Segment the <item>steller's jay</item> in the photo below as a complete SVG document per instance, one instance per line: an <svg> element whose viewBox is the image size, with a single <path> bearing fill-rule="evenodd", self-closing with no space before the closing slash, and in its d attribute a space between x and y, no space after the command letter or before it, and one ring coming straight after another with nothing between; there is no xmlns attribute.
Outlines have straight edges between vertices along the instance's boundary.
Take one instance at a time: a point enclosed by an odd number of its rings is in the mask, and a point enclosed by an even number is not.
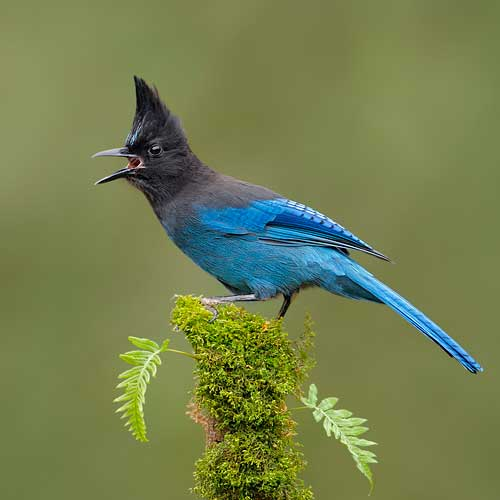
<svg viewBox="0 0 500 500"><path fill-rule="evenodd" d="M173 242L198 265L216 278L231 292L230 296L205 299L205 305L216 313L212 306L217 303L266 300L281 294L284 300L278 315L284 316L295 294L303 287L318 286L343 297L386 304L438 345L473 374L482 371L482 367L456 342L439 327L405 299L377 279L349 256L349 250L357 250L385 260L389 259L331 219L304 205L290 200L264 187L248 183L216 172L207 166L192 152L179 121L160 99L157 89L148 86L144 80L134 76L136 92L136 114L124 147L100 152L93 156L116 156L128 158L128 165L95 183L100 184L123 178L144 193L164 229Z"/></svg>

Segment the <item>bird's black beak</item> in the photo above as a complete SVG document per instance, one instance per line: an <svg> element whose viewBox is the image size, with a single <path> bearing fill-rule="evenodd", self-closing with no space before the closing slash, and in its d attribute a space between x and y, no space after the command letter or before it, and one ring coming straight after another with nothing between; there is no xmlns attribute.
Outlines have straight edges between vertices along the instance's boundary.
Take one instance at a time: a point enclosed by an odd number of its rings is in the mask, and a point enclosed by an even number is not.
<svg viewBox="0 0 500 500"><path fill-rule="evenodd" d="M131 153L127 147L121 147L123 148L118 148L106 150L96 153L92 156L92 158L108 156L119 157L132 157L136 155L131 154Z"/></svg>
<svg viewBox="0 0 500 500"><path fill-rule="evenodd" d="M97 181L95 185L106 183L110 182L117 179L126 177L133 174L136 168L140 167L142 163L138 156L130 152L126 146L121 148L117 148L103 151L94 154L92 158L108 156L119 157L125 157L131 160L127 166L117 171L112 174Z"/></svg>
<svg viewBox="0 0 500 500"><path fill-rule="evenodd" d="M123 178L128 176L132 174L134 172L126 166L110 175L103 178L95 182L95 186L96 185L107 183L117 179Z"/></svg>

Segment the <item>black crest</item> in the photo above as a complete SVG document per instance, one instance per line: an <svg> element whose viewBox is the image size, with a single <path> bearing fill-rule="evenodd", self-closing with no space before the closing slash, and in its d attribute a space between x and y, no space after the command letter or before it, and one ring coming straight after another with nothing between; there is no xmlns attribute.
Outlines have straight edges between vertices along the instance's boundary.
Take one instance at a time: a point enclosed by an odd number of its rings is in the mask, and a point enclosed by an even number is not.
<svg viewBox="0 0 500 500"><path fill-rule="evenodd" d="M179 120L167 107L160 97L158 91L154 86L150 86L141 78L134 76L135 87L136 91L136 111L131 130L126 139L126 146L133 150L141 146L146 144L150 141L161 137L166 146L173 149L186 144L186 139Z"/></svg>

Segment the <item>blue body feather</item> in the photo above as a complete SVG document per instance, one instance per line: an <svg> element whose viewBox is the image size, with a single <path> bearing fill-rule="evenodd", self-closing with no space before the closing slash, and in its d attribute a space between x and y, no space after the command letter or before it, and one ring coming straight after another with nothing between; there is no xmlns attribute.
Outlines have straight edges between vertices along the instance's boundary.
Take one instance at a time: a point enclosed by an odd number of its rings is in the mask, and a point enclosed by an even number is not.
<svg viewBox="0 0 500 500"><path fill-rule="evenodd" d="M183 224L174 232L166 225L167 231L177 245L201 267L214 276L234 293L243 294L254 293L258 298L265 299L281 294L291 296L304 286L318 286L338 295L350 298L385 303L462 364L465 368L474 373L482 370L481 366L460 346L440 328L411 304L377 279L347 255L346 249L356 249L385 259L380 253L329 218L303 205L281 198L266 200L256 200L245 206L223 208L195 205L188 224Z"/></svg>

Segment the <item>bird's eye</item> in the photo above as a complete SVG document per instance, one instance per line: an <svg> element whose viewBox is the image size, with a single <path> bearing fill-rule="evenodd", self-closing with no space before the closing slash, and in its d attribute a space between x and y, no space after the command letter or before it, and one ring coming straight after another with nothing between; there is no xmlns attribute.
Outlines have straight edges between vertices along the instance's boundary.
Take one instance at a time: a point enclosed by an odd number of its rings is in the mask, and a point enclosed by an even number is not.
<svg viewBox="0 0 500 500"><path fill-rule="evenodd" d="M154 156L156 157L161 155L163 151L162 147L157 144L155 144L149 147L148 153L152 156Z"/></svg>

